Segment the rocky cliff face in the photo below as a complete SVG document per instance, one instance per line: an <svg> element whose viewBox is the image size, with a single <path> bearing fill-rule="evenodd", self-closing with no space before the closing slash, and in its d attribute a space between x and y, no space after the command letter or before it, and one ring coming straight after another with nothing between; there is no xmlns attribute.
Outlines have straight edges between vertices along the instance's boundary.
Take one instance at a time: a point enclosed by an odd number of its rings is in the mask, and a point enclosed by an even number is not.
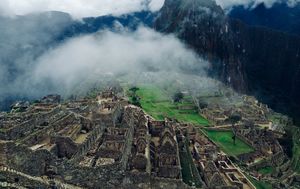
<svg viewBox="0 0 300 189"><path fill-rule="evenodd" d="M296 98L300 95L300 37L284 33L261 27L248 26L239 21L227 17L220 7L212 0L166 0L165 4L155 22L155 28L159 31L169 33L176 33L176 35L197 51L201 55L207 58L211 63L211 73L226 83L232 86L239 91L254 94L262 100L278 110L291 113L296 117L299 115L300 99Z"/></svg>
<svg viewBox="0 0 300 189"><path fill-rule="evenodd" d="M232 20L230 24L233 32L236 34L238 41L245 50L245 55L244 70L247 77L249 92L255 93L274 108L281 111L292 113L296 118L299 115L300 99L299 100L300 92L300 38L296 36L290 35L264 28L254 27L250 27L238 21Z"/></svg>
<svg viewBox="0 0 300 189"><path fill-rule="evenodd" d="M161 32L171 33L175 33L189 45L197 51L201 55L207 58L211 63L211 70L213 75L217 76L226 83L230 84L240 91L247 91L247 86L242 64L244 57L235 42L236 41L234 33L231 31L229 19L226 16L221 7L217 6L214 1L200 0L175 0L177 1L167 0L154 24L155 29Z"/></svg>

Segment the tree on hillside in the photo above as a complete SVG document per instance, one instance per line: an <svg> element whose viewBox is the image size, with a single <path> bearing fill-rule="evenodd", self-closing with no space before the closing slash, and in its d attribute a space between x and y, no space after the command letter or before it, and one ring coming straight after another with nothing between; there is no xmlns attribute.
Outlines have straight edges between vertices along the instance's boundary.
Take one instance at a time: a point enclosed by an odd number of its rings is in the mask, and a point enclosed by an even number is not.
<svg viewBox="0 0 300 189"><path fill-rule="evenodd" d="M133 96L132 99L132 104L136 106L141 107L140 98L137 96Z"/></svg>
<svg viewBox="0 0 300 189"><path fill-rule="evenodd" d="M133 105L140 107L141 107L140 99L138 95L136 93L139 89L139 88L135 86L131 88L128 90L132 92L133 93L129 96L131 96L131 100Z"/></svg>
<svg viewBox="0 0 300 189"><path fill-rule="evenodd" d="M139 89L140 88L133 86L135 87L130 88L129 90L133 92L134 93L136 93Z"/></svg>
<svg viewBox="0 0 300 189"><path fill-rule="evenodd" d="M200 109L203 109L208 107L208 104L204 99L200 98L198 100L198 104Z"/></svg>
<svg viewBox="0 0 300 189"><path fill-rule="evenodd" d="M176 102L181 102L184 97L184 94L181 92L176 92L173 97L173 101Z"/></svg>
<svg viewBox="0 0 300 189"><path fill-rule="evenodd" d="M239 113L235 112L236 113L232 113L229 117L228 120L230 121L232 125L233 135L232 140L233 138L234 146L236 143L236 131L235 124L239 122L242 118L242 117Z"/></svg>

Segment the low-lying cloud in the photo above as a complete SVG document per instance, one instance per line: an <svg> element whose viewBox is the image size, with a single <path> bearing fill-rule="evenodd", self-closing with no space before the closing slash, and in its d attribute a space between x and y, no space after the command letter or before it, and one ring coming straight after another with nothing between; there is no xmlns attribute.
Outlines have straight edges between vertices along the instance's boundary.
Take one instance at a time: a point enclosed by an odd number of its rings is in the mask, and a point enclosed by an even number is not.
<svg viewBox="0 0 300 189"><path fill-rule="evenodd" d="M71 39L38 57L24 73L19 75L10 83L6 83L6 86L11 86L0 91L5 91L9 94L18 94L18 96L23 96L36 98L47 94L58 93L66 96L74 94L79 85L82 90L86 90L90 86L85 86L85 83L93 84L106 77L114 78L127 75L133 83L138 80L154 80L156 82L174 77L180 81L180 75L193 74L198 77L206 77L206 70L209 64L200 58L195 52L189 49L173 35L165 35L158 33L151 29L145 27L141 27L134 31L129 31L125 29L117 32L106 30L94 34L77 37Z"/></svg>
<svg viewBox="0 0 300 189"><path fill-rule="evenodd" d="M38 13L48 11L59 11L68 13L75 18L92 17L107 15L120 15L138 11L145 10L157 11L162 7L164 0L87 0L26 0L0 0L0 15L5 16L24 15L34 13Z"/></svg>
<svg viewBox="0 0 300 189"><path fill-rule="evenodd" d="M0 0L0 16L7 16L24 15L34 13L39 13L47 11L59 11L69 13L73 18L80 19L86 17L94 17L106 15L112 15L117 16L130 13L144 10L157 11L163 6L165 0L87 0L89 1L83 0ZM275 2L276 3L287 3L288 6L293 7L300 2L300 0L215 0L222 8L229 11L232 7L241 5L247 8L255 8L258 4L263 3L269 8L273 6Z"/></svg>
<svg viewBox="0 0 300 189"><path fill-rule="evenodd" d="M224 9L228 10L235 6L239 6L241 5L247 8L254 8L258 5L262 3L264 3L267 8L273 7L272 6L276 3L287 3L288 6L293 7L298 3L300 2L300 0L216 0L217 4L221 6Z"/></svg>

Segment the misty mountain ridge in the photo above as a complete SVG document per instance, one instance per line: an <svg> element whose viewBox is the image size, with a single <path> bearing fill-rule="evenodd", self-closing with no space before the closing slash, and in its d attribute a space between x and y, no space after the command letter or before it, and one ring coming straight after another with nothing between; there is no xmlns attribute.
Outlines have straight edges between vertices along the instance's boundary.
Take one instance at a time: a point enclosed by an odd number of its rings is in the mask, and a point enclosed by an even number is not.
<svg viewBox="0 0 300 189"><path fill-rule="evenodd" d="M19 94L19 90L22 86L21 81L26 77L26 73L33 68L36 60L39 56L51 49L55 48L66 41L74 37L97 32L97 31L106 29L114 31L124 28L132 30L136 30L139 25L151 25L155 14L144 11L121 16L120 17L108 16L103 16L95 18L85 18L81 20L73 20L69 14L52 10L51 12L38 13L21 16L9 17L0 17L0 39L1 43L0 48L0 82L1 80L0 89L0 108L6 110L17 99L33 99L45 94L29 95ZM30 90L31 89L26 89L23 91Z"/></svg>
<svg viewBox="0 0 300 189"><path fill-rule="evenodd" d="M1 83L16 83L26 76L25 72L39 56L48 50L56 47L74 37L92 34L98 31L107 29L113 31L123 29L135 30L141 25L147 26L160 32L177 35L187 46L191 47L201 56L210 62L210 68L209 73L212 77L217 78L238 91L255 95L262 100L278 110L295 113L300 102L297 98L300 94L299 87L299 63L300 41L299 37L273 30L275 29L292 33L298 30L286 31L283 21L277 23L266 20L258 23L259 18L252 17L253 12L264 12L260 15L272 17L280 7L285 6L281 11L297 10L299 6L291 8L281 4L275 4L271 9L266 9L262 4L253 9L244 10L240 7L234 8L231 13L227 16L224 10L212 0L166 0L162 9L158 12L152 12L144 11L116 17L112 16L107 16L84 18L80 21L74 20L66 13L52 12L22 16L15 18L0 18L4 29L0 31L1 39L11 46L1 46L1 71ZM10 87L0 85L0 89L5 92L0 95L2 99L11 98L17 93L15 84ZM25 26L17 30L12 30L19 22L30 26L27 31ZM288 16L290 22L292 17L298 14L294 13L281 13ZM249 15L243 20L243 14ZM251 17L250 21L246 20Z"/></svg>
<svg viewBox="0 0 300 189"><path fill-rule="evenodd" d="M252 188L298 188L300 184L300 71L300 0L158 0L90 1L78 0L71 2L46 0L38 3L31 0L8 0L0 4L0 79L0 165L4 180L0 178L0 187L63 188L153 188L178 189L187 188Z"/></svg>
<svg viewBox="0 0 300 189"><path fill-rule="evenodd" d="M300 60L300 37L273 30L272 28L250 26L238 20L229 18L216 4L211 3L211 10L221 10L212 14L205 14L200 11L203 6L198 2L197 6L192 6L187 9L183 8L186 1L176 0L178 1L167 0L164 6L161 10L160 16L155 23L155 28L159 31L167 33L176 33L177 36L191 46L201 55L207 58L211 64L211 74L239 91L255 95L260 99L279 111L288 112L298 117L300 102L298 97L300 94L299 88L300 84L299 64Z"/></svg>

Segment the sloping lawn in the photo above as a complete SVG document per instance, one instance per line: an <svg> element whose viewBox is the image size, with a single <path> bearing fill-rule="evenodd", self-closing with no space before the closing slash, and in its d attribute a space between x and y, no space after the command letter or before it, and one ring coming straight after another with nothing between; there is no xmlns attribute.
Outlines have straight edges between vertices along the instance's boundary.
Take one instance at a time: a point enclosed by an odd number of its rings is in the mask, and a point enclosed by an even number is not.
<svg viewBox="0 0 300 189"><path fill-rule="evenodd" d="M182 178L185 183L191 186L195 186L199 189L202 185L200 176L196 167L191 156L188 146L188 142L186 139L185 143L181 142L179 144L180 148L179 153L181 166L182 168ZM185 149L180 149L182 148L184 148Z"/></svg>
<svg viewBox="0 0 300 189"><path fill-rule="evenodd" d="M274 170L274 168L270 166L266 166L268 167L264 167L258 170L258 172L264 175L269 174L271 174Z"/></svg>
<svg viewBox="0 0 300 189"><path fill-rule="evenodd" d="M293 130L293 150L292 148L293 152L292 163L294 170L298 172L299 174L300 172L300 144L299 140L300 134L300 129L298 128L289 128Z"/></svg>
<svg viewBox="0 0 300 189"><path fill-rule="evenodd" d="M267 182L255 180L255 179L249 176L247 176L248 178L253 184L257 189L272 189L272 188L271 184L267 183Z"/></svg>
<svg viewBox="0 0 300 189"><path fill-rule="evenodd" d="M164 92L164 91L159 88L155 86L151 86L147 85L148 86L141 86L137 92L137 94L140 98L140 102L143 109L157 120L162 120L166 117L174 118L180 121L186 122L190 123L204 126L208 126L209 122L198 113L197 109L192 102L190 98L184 98L183 102L177 103L173 103L171 97ZM193 109L180 109L179 106L189 106Z"/></svg>
<svg viewBox="0 0 300 189"><path fill-rule="evenodd" d="M231 156L237 156L241 154L248 153L254 151L254 149L250 146L241 140L237 138L236 139L236 144L233 143L233 138L232 140L233 134L231 131L220 131L208 130L204 130L204 131L212 141L213 141L227 154Z"/></svg>

